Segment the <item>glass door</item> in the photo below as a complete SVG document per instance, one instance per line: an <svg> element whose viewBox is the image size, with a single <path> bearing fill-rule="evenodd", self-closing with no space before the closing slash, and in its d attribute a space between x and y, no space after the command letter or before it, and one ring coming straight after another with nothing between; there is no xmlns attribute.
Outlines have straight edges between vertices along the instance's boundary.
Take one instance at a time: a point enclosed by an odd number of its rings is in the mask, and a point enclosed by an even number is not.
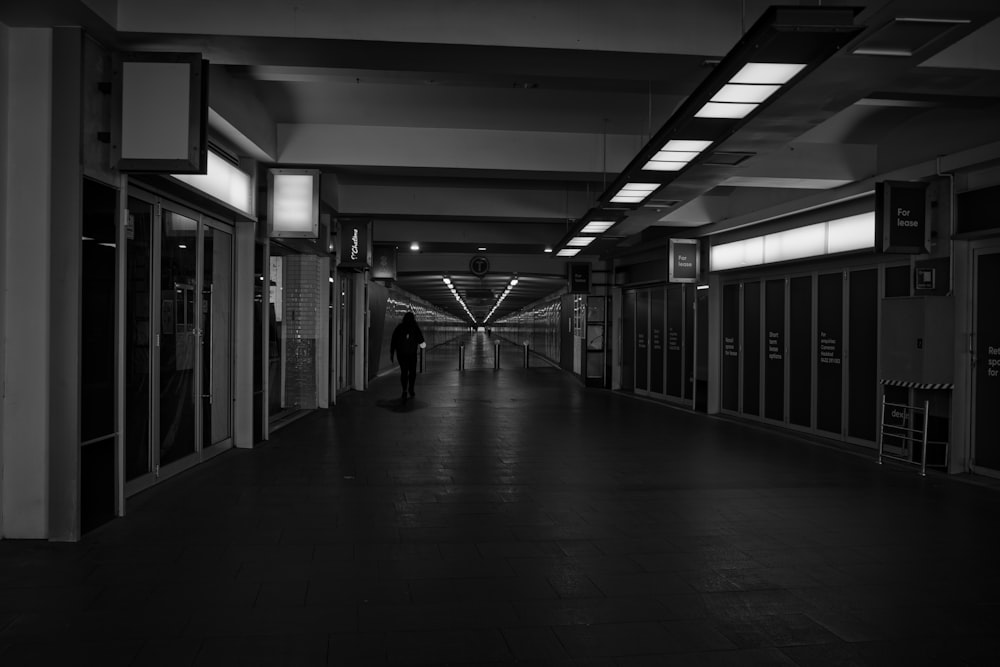
<svg viewBox="0 0 1000 667"><path fill-rule="evenodd" d="M156 336L153 323L153 233L155 229L155 205L153 201L132 195L128 197L125 224L125 317L124 336L125 358L124 439L125 479L127 484L154 472L154 455L151 435L153 388L152 361Z"/></svg>
<svg viewBox="0 0 1000 667"><path fill-rule="evenodd" d="M338 326L339 356L337 391L343 391L352 388L354 384L355 353L357 346L354 333L354 300L355 278L353 274L340 274L340 290Z"/></svg>
<svg viewBox="0 0 1000 667"><path fill-rule="evenodd" d="M201 393L202 445L204 449L219 448L231 445L233 432L232 406L233 402L232 372L233 256L233 235L224 228L213 223L206 223L203 229L202 244L203 252L201 298L201 370L202 386Z"/></svg>
<svg viewBox="0 0 1000 667"><path fill-rule="evenodd" d="M1000 249L993 248L977 251L974 256L974 320L973 403L972 429L974 472L1000 478L1000 426L995 414L996 406L1000 405L1000 310L995 306L1000 300Z"/></svg>
<svg viewBox="0 0 1000 667"><path fill-rule="evenodd" d="M233 235L226 226L139 190L129 195L125 232L125 441L124 446L126 493L134 493L155 483L158 478L197 464L212 453L233 444Z"/></svg>
<svg viewBox="0 0 1000 667"><path fill-rule="evenodd" d="M197 255L198 245L198 219L164 207L161 216L160 279L159 302L160 324L158 365L159 411L159 465L166 466L195 453L198 447L196 407L198 403L195 398L199 393L199 375L197 371L197 360L201 328L198 289Z"/></svg>

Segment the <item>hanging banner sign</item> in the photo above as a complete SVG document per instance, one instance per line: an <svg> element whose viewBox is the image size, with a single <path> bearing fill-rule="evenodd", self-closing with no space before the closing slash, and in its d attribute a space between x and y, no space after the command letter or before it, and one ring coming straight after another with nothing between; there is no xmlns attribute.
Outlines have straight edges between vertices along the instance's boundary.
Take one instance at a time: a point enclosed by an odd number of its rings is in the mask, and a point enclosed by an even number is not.
<svg viewBox="0 0 1000 667"><path fill-rule="evenodd" d="M397 250L395 245L389 244L375 244L373 252L372 271L371 278L376 279L395 280L397 268Z"/></svg>
<svg viewBox="0 0 1000 667"><path fill-rule="evenodd" d="M918 182L885 181L876 184L876 215L877 239L880 251L885 253L924 254L929 252L930 228L927 200L927 184Z"/></svg>
<svg viewBox="0 0 1000 667"><path fill-rule="evenodd" d="M576 294L589 294L591 290L591 267L589 263L582 263L572 262L568 264L569 276L569 292Z"/></svg>
<svg viewBox="0 0 1000 667"><path fill-rule="evenodd" d="M338 268L362 270L372 267L371 221L358 219L339 219L337 223Z"/></svg>
<svg viewBox="0 0 1000 667"><path fill-rule="evenodd" d="M668 268L668 281L675 283L695 283L699 281L700 265L699 241L691 239L678 239L670 238L669 243Z"/></svg>

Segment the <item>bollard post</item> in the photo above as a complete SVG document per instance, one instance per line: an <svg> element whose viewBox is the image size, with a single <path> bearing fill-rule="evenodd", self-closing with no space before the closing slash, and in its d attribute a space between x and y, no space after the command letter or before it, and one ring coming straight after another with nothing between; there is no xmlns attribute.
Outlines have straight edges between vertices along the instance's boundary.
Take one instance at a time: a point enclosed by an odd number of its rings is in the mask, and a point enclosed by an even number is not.
<svg viewBox="0 0 1000 667"><path fill-rule="evenodd" d="M465 345L460 343L459 348L459 362L458 368L461 372L465 369Z"/></svg>
<svg viewBox="0 0 1000 667"><path fill-rule="evenodd" d="M530 354L528 342L524 342L523 345L524 359L523 357L524 368L529 368L530 364L529 363Z"/></svg>
<svg viewBox="0 0 1000 667"><path fill-rule="evenodd" d="M494 370L500 369L500 344L498 340L494 345Z"/></svg>

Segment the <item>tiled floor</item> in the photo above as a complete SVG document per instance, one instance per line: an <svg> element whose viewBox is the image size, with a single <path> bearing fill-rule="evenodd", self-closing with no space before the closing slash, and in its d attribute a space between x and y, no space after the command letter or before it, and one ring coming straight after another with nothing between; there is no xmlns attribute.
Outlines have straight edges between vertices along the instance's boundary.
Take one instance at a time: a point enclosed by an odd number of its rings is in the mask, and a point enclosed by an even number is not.
<svg viewBox="0 0 1000 667"><path fill-rule="evenodd" d="M130 500L129 514L72 545L0 541L0 665L646 665L996 665L1000 656L1000 493L988 488L876 465L873 461L773 433L582 386L553 367L471 369L462 374L434 360L454 348L432 353L414 399L400 404L396 376L377 379L368 392L345 395L336 408L299 419L257 450L232 452Z"/></svg>

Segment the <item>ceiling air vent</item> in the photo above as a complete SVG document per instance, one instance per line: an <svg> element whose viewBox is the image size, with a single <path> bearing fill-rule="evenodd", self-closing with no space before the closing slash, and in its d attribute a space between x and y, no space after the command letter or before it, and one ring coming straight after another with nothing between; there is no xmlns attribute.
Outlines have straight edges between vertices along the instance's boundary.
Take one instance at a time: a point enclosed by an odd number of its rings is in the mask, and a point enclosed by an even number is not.
<svg viewBox="0 0 1000 667"><path fill-rule="evenodd" d="M957 19L897 18L873 32L851 52L858 55L897 57L909 57L943 36L948 32L958 26L968 24L969 20Z"/></svg>

